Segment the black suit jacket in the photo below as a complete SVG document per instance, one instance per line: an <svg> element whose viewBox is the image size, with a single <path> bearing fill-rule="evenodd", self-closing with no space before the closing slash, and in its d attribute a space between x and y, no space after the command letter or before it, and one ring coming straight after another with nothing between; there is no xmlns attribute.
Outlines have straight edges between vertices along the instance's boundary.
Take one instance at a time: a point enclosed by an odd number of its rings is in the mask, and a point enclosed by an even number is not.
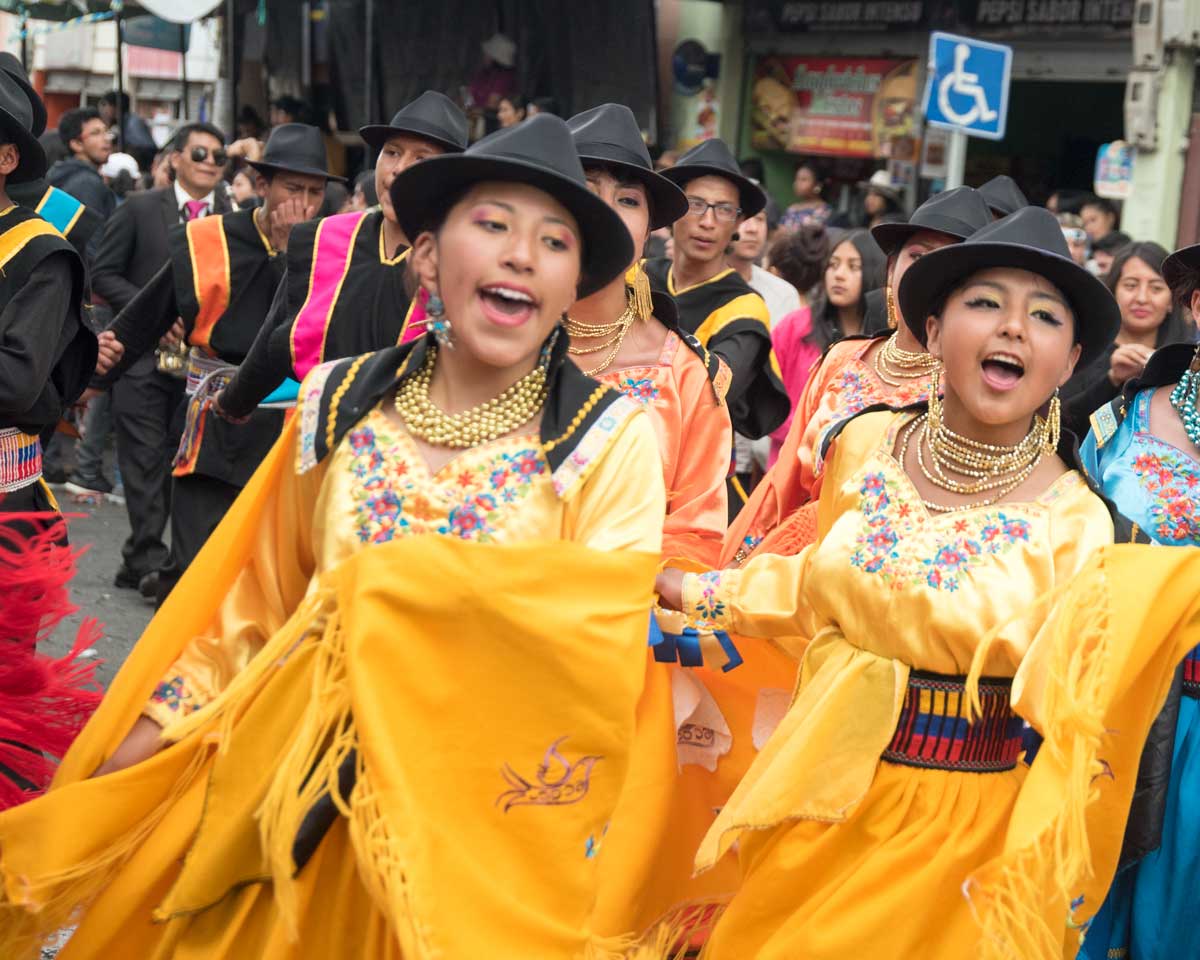
<svg viewBox="0 0 1200 960"><path fill-rule="evenodd" d="M182 221L173 186L141 193L132 193L116 210L108 220L92 268L92 291L106 302L114 315L120 312L168 261L167 230ZM214 194L214 214L229 213L230 205L226 192L219 185ZM139 360L135 366L142 373L153 365L153 352Z"/></svg>
<svg viewBox="0 0 1200 960"><path fill-rule="evenodd" d="M168 260L167 232L169 228L182 221L173 186L141 193L133 193L116 210L108 220L94 261L92 278L94 292L104 299L116 314L122 309ZM230 211L229 201L223 190L219 189L214 194L214 213L225 213Z"/></svg>

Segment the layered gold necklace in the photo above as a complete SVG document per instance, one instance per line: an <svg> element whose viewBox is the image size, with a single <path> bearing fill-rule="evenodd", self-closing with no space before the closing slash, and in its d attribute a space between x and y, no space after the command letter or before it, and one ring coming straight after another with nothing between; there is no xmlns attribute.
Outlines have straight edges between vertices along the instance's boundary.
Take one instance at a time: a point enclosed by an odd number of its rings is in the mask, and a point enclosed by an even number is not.
<svg viewBox="0 0 1200 960"><path fill-rule="evenodd" d="M940 366L940 361L924 351L906 351L898 345L898 333L893 333L876 353L873 362L876 374L882 382L889 386L896 387L907 386L906 381L922 378L927 380Z"/></svg>
<svg viewBox="0 0 1200 960"><path fill-rule="evenodd" d="M608 352L597 365L583 372L588 376L595 376L608 368L616 358L624 339L632 325L640 318L633 304L629 303L618 319L612 323L600 324L587 324L567 316L565 326L571 341L568 352L574 356L586 356L608 350ZM602 341L593 346L576 346L576 341L596 339Z"/></svg>
<svg viewBox="0 0 1200 960"><path fill-rule="evenodd" d="M547 372L549 351L545 351L537 367L494 398L458 414L448 414L435 405L430 396L430 387L438 349L431 346L422 368L404 382L396 392L394 402L395 408L405 422L411 434L430 445L460 449L467 449L502 437L531 421L545 403L547 392Z"/></svg>
<svg viewBox="0 0 1200 960"><path fill-rule="evenodd" d="M952 513L993 505L1013 491L1031 475L1046 454L1055 450L1058 442L1057 431L1051 423L1037 415L1030 430L1020 442L1012 446L987 444L955 433L943 423L940 402L935 392L930 393L929 412L914 419L902 434L899 452L901 465L906 463L910 441L916 439L916 462L925 478L939 489L961 496L985 495L983 499L968 504L948 506L922 499L924 504L931 512ZM926 462L924 450L927 444L931 462Z"/></svg>

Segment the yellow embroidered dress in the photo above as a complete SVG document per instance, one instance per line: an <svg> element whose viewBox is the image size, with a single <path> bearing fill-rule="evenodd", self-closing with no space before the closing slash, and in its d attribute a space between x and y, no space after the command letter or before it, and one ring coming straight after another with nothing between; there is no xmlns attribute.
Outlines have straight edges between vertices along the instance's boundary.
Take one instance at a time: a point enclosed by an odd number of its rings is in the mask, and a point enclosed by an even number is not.
<svg viewBox="0 0 1200 960"><path fill-rule="evenodd" d="M1115 533L1109 510L1075 471L1063 475L1033 503L1007 503L945 515L931 515L892 454L898 431L914 414L872 413L851 421L833 444L821 500L818 541L798 556L757 556L742 569L687 576L684 583L685 612L743 636L775 638L801 659L799 683L790 709L706 837L696 862L706 868L737 841L744 883L718 924L705 957L837 960L855 956L969 958L984 939L972 909L1001 945L1021 926L1030 939L1014 955L1027 960L1055 955L1066 939L1066 883L1044 877L1043 868L1090 862L1100 882L1114 870L1128 792L1095 823L1079 811L1098 768L1071 723L1117 732L1100 750L1112 795L1131 790L1142 742L1139 723L1152 720L1171 676L1168 664L1155 687L1123 710L1070 704L1089 676L1070 660L1085 656L1090 635L1046 628L1052 606L1034 601L1068 582ZM1062 842L1033 865L1005 872L1016 852L1049 832ZM1022 717L1048 737L1032 768L1019 763ZM969 720L966 675L975 663L982 715ZM1052 698L1046 691L1058 682L1069 688Z"/></svg>
<svg viewBox="0 0 1200 960"><path fill-rule="evenodd" d="M574 370L560 336L540 435L506 437L465 452L431 473L405 430L385 410L398 375L419 367L427 342L317 367L303 383L298 416L124 666L96 719L75 745L49 795L0 819L4 896L0 903L0 955L16 958L83 905L79 926L61 958L415 958L483 955L579 957L609 949L589 926L604 832L623 782L634 711L643 681L646 615L659 554L664 500L653 428L636 404ZM85 779L143 711L163 723L169 746L148 761L98 779Z"/></svg>

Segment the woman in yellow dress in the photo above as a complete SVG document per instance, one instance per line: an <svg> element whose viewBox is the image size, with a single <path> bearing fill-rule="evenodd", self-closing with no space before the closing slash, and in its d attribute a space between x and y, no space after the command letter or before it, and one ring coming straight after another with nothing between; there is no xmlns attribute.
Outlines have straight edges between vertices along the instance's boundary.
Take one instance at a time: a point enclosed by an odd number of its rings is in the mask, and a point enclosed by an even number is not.
<svg viewBox="0 0 1200 960"><path fill-rule="evenodd" d="M391 189L421 282L430 295L430 333L414 343L314 368L302 386L296 418L135 649L47 795L0 818L0 955L33 956L41 938L65 922L79 923L63 958L418 958L480 956L606 957L619 943L590 927L604 834L622 787L644 671L645 626L660 549L665 501L654 431L637 403L583 375L569 360L560 321L571 303L619 277L634 255L621 218L590 192L564 122L543 115L481 141L463 154L426 161L398 175Z"/></svg>
<svg viewBox="0 0 1200 960"><path fill-rule="evenodd" d="M1168 628L1138 632L1112 606L1123 587L1091 558L1129 529L1078 470L1071 438L1059 439L1055 393L1077 363L1102 351L1120 320L1106 288L1072 262L1053 215L1031 207L982 229L965 242L929 253L909 269L899 291L901 311L917 339L942 361L944 399L895 412L868 412L847 422L830 441L815 544L796 556L758 556L739 570L659 575L662 601L737 634L772 637L800 657L800 678L791 708L703 842L696 862L703 868L735 843L745 877L708 944L706 957L829 960L866 955L887 958L1019 957L1028 960L1074 955L1078 927L1098 908L1116 863L1146 731L1162 703L1187 643ZM1023 720L1046 737L1031 766L1020 762ZM1193 586L1175 594L1173 626L1198 610ZM1078 587L1057 607L1052 597L1087 566ZM1155 648L1172 642L1170 657Z"/></svg>
<svg viewBox="0 0 1200 960"><path fill-rule="evenodd" d="M883 333L846 338L832 345L815 365L795 406L792 423L776 461L727 530L719 565L738 566L757 553L792 554L812 542L816 529L816 502L820 494L823 466L820 451L825 432L839 422L878 402L898 406L924 400L935 364L901 318L894 299L908 268L929 252L959 242L990 222L991 214L978 192L966 186L933 196L914 212L907 223L880 223L871 229L872 237L887 256L887 277L884 292L890 330Z"/></svg>

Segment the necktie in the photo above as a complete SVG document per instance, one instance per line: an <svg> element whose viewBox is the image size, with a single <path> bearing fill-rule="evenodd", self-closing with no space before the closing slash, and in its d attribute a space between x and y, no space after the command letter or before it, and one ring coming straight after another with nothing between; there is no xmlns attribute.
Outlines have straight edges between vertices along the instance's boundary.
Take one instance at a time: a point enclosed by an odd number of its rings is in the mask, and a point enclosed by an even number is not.
<svg viewBox="0 0 1200 960"><path fill-rule="evenodd" d="M208 207L208 202L201 200L187 200L184 205L184 220L190 221L204 215L207 211Z"/></svg>

